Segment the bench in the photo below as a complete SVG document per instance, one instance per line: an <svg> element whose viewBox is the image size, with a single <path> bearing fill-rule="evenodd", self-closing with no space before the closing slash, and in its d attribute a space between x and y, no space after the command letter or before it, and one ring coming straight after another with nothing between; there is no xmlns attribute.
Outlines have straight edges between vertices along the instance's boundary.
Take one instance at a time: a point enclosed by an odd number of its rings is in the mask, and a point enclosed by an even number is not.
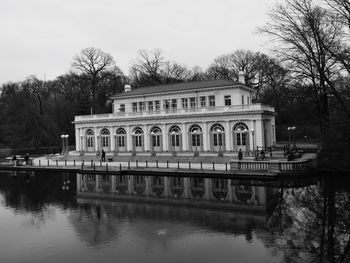
<svg viewBox="0 0 350 263"><path fill-rule="evenodd" d="M16 155L16 160L13 160L13 155L12 157L8 157L4 158L9 162L7 163L14 164L15 166L19 166L26 165L25 162L24 158L20 156ZM33 159L31 158L29 158L28 163L29 166L33 165Z"/></svg>

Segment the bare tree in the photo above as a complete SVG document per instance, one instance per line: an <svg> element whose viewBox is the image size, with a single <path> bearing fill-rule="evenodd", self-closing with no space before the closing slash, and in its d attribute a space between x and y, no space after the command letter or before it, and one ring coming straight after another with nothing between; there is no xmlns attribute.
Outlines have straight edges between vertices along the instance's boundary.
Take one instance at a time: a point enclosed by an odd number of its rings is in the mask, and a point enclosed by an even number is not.
<svg viewBox="0 0 350 263"><path fill-rule="evenodd" d="M84 49L78 54L74 56L73 60L72 67L77 70L84 74L91 82L91 97L93 102L96 96L97 90L97 86L100 81L112 74L123 74L120 70L116 65L115 61L111 55L102 51L102 50L92 47Z"/></svg>
<svg viewBox="0 0 350 263"><path fill-rule="evenodd" d="M157 85L162 84L161 74L161 70L164 64L163 51L156 49L152 51L142 50L138 51L139 57L136 61L132 66L130 70L130 74L134 84L136 87L147 86Z"/></svg>
<svg viewBox="0 0 350 263"><path fill-rule="evenodd" d="M240 71L244 73L245 84L255 89L255 94L254 98L255 100L259 99L260 95L260 91L265 87L272 81L278 81L271 78L277 78L276 74L281 72L281 70L277 70L274 73L274 69L281 68L281 66L273 59L264 54L257 52L253 52L249 50L236 50L235 52L228 54L220 56L214 60L207 70L208 78L212 78L216 79L221 78L236 81L238 81L238 75Z"/></svg>
<svg viewBox="0 0 350 263"><path fill-rule="evenodd" d="M312 0L288 0L283 4L277 5L270 14L271 21L264 27L259 30L269 35L280 44L275 51L288 65L289 69L293 72L294 76L304 83L313 87L315 99L319 112L321 129L329 124L329 96L333 95L350 118L350 115L343 100L334 86L330 85L338 75L339 67L332 55L325 47L334 47L338 45L339 37L341 34L342 27L339 22L331 20L326 9L319 6L314 5Z"/></svg>
<svg viewBox="0 0 350 263"><path fill-rule="evenodd" d="M150 86L157 85L173 83L189 80L191 76L191 72L187 68L187 67L174 62L169 61L164 59L162 50L158 49L151 50L153 51L141 50L139 52L139 57L130 69L130 73L133 84L133 86L138 87Z"/></svg>

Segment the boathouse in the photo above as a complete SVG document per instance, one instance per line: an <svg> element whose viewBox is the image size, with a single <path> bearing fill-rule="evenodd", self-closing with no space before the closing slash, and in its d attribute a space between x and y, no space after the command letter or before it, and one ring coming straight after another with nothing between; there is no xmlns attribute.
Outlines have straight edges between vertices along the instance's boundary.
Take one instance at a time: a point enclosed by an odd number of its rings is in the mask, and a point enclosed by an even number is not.
<svg viewBox="0 0 350 263"><path fill-rule="evenodd" d="M233 154L241 149L247 155L253 152L256 147L266 147L273 146L276 140L275 131L275 112L273 107L252 102L253 89L244 84L243 77L240 74L240 82L234 82L222 79L180 83L140 88L132 90L129 84L125 86L125 91L112 97L113 103L113 112L108 114L101 114L76 116L74 121L76 141L76 150L82 154L87 153L100 153L102 149L108 154L121 155L150 155L191 153L195 156L212 154L221 156Z"/></svg>

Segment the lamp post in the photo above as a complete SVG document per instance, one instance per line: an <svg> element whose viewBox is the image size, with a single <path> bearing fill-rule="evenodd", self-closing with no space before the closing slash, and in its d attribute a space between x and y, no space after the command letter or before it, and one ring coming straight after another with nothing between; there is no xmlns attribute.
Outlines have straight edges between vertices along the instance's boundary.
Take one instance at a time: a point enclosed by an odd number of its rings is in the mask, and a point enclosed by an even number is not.
<svg viewBox="0 0 350 263"><path fill-rule="evenodd" d="M253 148L253 152L255 152L255 130L253 129L250 130L252 134L253 147L251 148Z"/></svg>
<svg viewBox="0 0 350 263"><path fill-rule="evenodd" d="M193 133L195 137L194 136L195 140L195 148L194 157L198 157L199 155L199 153L197 147L197 140L198 136L197 138L198 135L199 137L198 132L197 130L194 130Z"/></svg>
<svg viewBox="0 0 350 263"><path fill-rule="evenodd" d="M219 129L216 130L218 138L217 139L219 146L219 150L218 157L223 157L222 146L222 141L223 143L222 138L222 131Z"/></svg>
<svg viewBox="0 0 350 263"><path fill-rule="evenodd" d="M296 129L296 127L294 126L290 126L287 128L289 137L288 146L289 151L292 151L296 149L296 146L294 133ZM292 138L293 136L293 147L291 150Z"/></svg>
<svg viewBox="0 0 350 263"><path fill-rule="evenodd" d="M65 136L65 142L66 146L65 149L65 153L68 154L69 153L69 149L68 140L69 136L67 133Z"/></svg>

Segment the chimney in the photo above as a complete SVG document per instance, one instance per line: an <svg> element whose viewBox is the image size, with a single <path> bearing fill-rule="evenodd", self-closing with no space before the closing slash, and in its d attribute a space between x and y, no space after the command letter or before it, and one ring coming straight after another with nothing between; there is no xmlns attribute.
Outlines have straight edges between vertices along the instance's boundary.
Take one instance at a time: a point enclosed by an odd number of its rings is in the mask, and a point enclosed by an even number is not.
<svg viewBox="0 0 350 263"><path fill-rule="evenodd" d="M131 90L131 85L127 84L124 86L124 92L130 92Z"/></svg>
<svg viewBox="0 0 350 263"><path fill-rule="evenodd" d="M243 84L245 84L245 76L243 71L239 71L239 76L238 81Z"/></svg>

